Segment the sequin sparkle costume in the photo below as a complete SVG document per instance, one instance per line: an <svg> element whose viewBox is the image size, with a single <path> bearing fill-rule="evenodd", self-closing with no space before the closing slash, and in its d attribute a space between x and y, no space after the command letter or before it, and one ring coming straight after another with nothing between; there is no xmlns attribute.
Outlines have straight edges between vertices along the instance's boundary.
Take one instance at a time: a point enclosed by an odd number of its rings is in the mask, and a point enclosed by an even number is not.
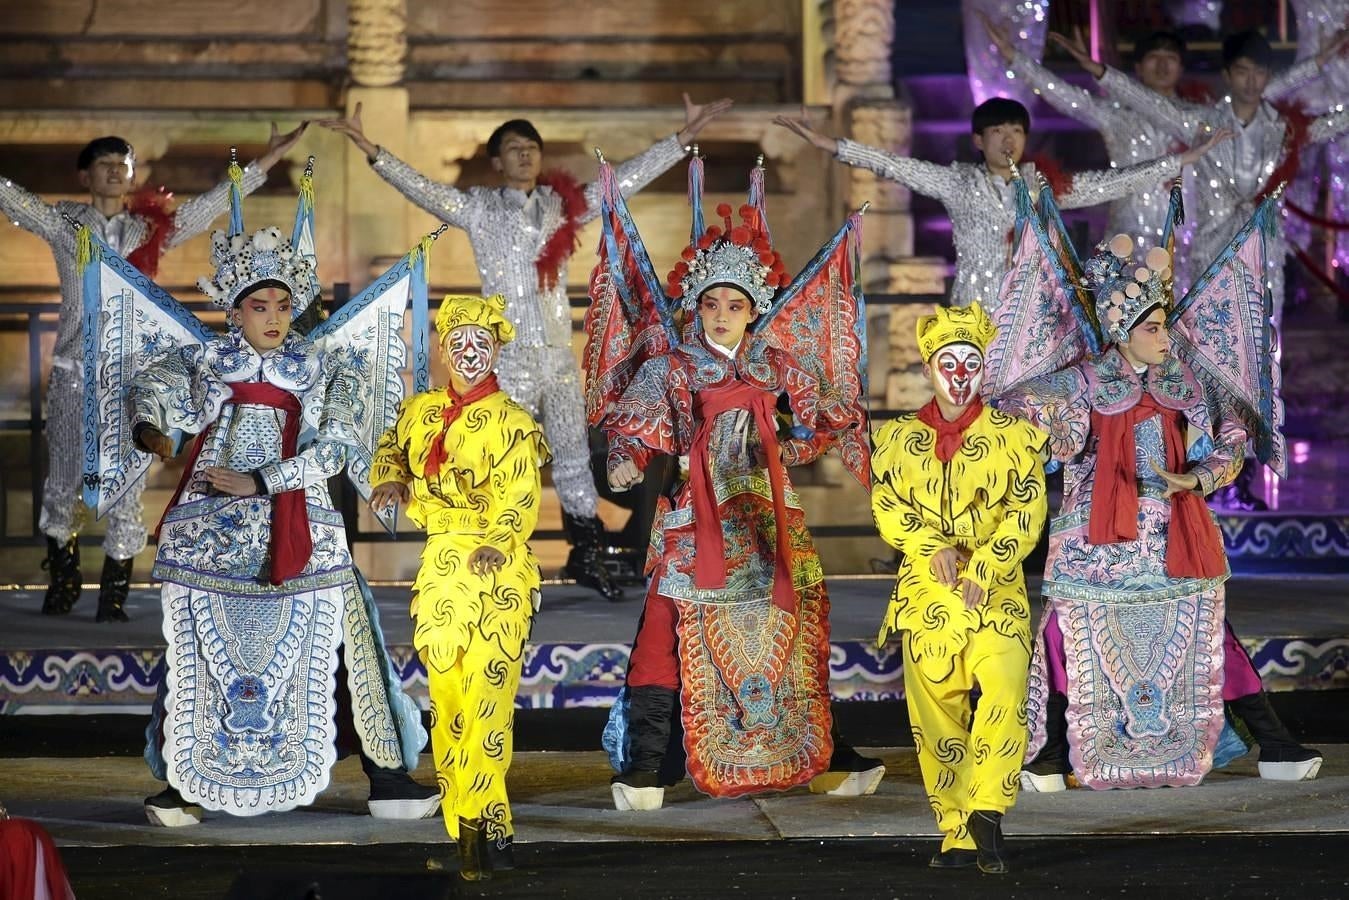
<svg viewBox="0 0 1349 900"><path fill-rule="evenodd" d="M1237 136L1215 147L1195 163L1194 234L1190 252L1193 261L1205 263L1219 257L1243 225L1253 216L1258 200L1278 186L1268 183L1288 151L1289 123L1273 105L1263 100L1250 124L1239 121L1228 98L1197 111L1177 103L1116 72L1108 71L1101 85L1111 95L1178 140L1191 144L1200 142L1209 128L1230 128ZM1272 290L1275 326L1281 321L1284 298L1284 266L1286 246L1281 215L1272 223L1266 276ZM1307 144L1322 144L1349 130L1349 111L1343 105L1310 120L1301 139Z"/></svg>
<svg viewBox="0 0 1349 900"><path fill-rule="evenodd" d="M552 188L542 184L528 195L511 188L474 187L464 190L429 179L382 148L372 164L377 173L412 202L443 221L466 232L474 252L484 294L499 294L507 298L506 317L516 330L517 338L503 348L496 371L503 389L543 424L554 457L552 475L563 509L572 516L591 519L596 515L597 495L590 467L590 454L579 375L572 346L572 320L566 292L566 262L559 267L555 285L542 287L535 262L544 246L564 222L562 199ZM635 193L681 159L685 151L673 134L619 167L616 173L624 193ZM592 220L598 212L598 187L593 182L585 186L586 210L577 217L578 224Z"/></svg>
<svg viewBox="0 0 1349 900"><path fill-rule="evenodd" d="M81 332L82 287L76 256L76 232L62 217L69 216L94 233L119 255L128 256L150 237L150 226L145 218L125 210L109 218L87 203L63 200L51 206L7 179L0 178L0 208L7 218L48 242L57 266L61 296L56 339L46 400L48 461L39 526L41 531L63 545L78 534L77 504L80 496L81 461L79 456L83 386ZM147 543L141 502L142 480L125 494L121 503L107 514L107 527L103 547L110 558L125 560L138 555ZM225 181L206 193L178 205L164 249L172 248L201 233L229 207L230 181ZM241 189L246 195L262 185L266 177L262 169L252 163L242 169Z"/></svg>
<svg viewBox="0 0 1349 900"><path fill-rule="evenodd" d="M863 167L942 202L950 216L956 255L956 270L950 298L952 305L963 306L978 300L992 316L995 312L999 288L1009 265L1012 249L1011 236L1016 217L1015 187L992 174L983 163L954 162L947 166L901 156L845 139L838 140L837 159L847 165ZM1102 203L1144 189L1180 174L1179 156L1170 155L1123 169L1074 173L1071 189L1057 199L1063 208L1077 208ZM1034 180L1035 166L1025 161L1019 167L1022 177Z"/></svg>

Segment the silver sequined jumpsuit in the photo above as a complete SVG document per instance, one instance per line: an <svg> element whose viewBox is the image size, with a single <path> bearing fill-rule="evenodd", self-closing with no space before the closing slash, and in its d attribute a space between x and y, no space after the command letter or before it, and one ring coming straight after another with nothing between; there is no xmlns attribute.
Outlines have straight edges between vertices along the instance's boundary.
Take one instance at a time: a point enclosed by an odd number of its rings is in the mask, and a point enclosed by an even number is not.
<svg viewBox="0 0 1349 900"><path fill-rule="evenodd" d="M78 533L77 505L80 497L83 443L80 423L83 403L82 354L82 284L76 260L76 232L61 216L70 216L100 236L115 251L125 257L145 243L150 229L148 221L125 210L109 218L87 203L61 200L54 205L0 176L0 209L12 222L44 239L50 245L59 275L61 297L56 338L46 399L48 460L39 525L40 531L63 545ZM103 549L112 559L128 560L145 548L146 536L141 499L143 480L135 484L108 513ZM164 249L173 248L207 229L229 206L229 181L177 207ZM253 163L244 168L243 191L250 194L264 183L266 174Z"/></svg>
<svg viewBox="0 0 1349 900"><path fill-rule="evenodd" d="M415 204L450 225L465 231L472 247L485 294L502 294L506 299L506 316L516 328L516 339L502 347L496 371L502 389L540 421L553 452L553 480L564 512L583 519L596 516L597 494L590 466L590 454L579 371L571 343L572 322L566 291L566 266L560 267L555 288L541 288L534 262L543 246L563 223L562 200L551 188L541 185L529 194L510 188L473 187L463 190L428 178L382 148L372 162L375 172ZM614 170L623 195L633 194L679 161L685 152L673 134ZM592 220L599 212L598 183L585 185L587 209L580 222Z"/></svg>

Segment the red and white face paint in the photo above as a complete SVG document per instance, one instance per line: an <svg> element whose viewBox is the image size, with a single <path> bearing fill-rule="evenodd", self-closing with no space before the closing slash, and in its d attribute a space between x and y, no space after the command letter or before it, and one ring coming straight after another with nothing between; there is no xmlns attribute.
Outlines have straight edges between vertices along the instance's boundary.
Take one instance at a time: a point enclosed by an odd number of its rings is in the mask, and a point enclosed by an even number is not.
<svg viewBox="0 0 1349 900"><path fill-rule="evenodd" d="M964 407L976 397L984 379L983 355L974 345L966 343L956 343L939 348L931 361L931 378L935 389L940 396L956 407Z"/></svg>
<svg viewBox="0 0 1349 900"><path fill-rule="evenodd" d="M475 325L464 325L451 330L445 339L444 348L448 365L454 374L472 388L491 374L496 357L497 343L492 332L485 328Z"/></svg>

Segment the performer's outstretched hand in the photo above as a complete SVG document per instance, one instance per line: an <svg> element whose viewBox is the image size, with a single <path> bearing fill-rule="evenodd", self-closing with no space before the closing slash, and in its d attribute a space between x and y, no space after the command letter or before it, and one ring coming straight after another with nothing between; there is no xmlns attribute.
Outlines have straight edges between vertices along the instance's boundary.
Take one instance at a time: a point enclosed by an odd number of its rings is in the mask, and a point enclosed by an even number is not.
<svg viewBox="0 0 1349 900"><path fill-rule="evenodd" d="M677 139L682 144L688 144L714 119L728 110L732 107L733 101L728 98L722 98L703 105L694 104L686 91L683 98L685 109L686 122L684 128L678 132Z"/></svg>
<svg viewBox="0 0 1349 900"><path fill-rule="evenodd" d="M1016 47L1009 33L1005 22L994 22L984 11L978 10L977 14L990 39L996 47L1005 62L1011 63L1015 55Z"/></svg>
<svg viewBox="0 0 1349 900"><path fill-rule="evenodd" d="M358 101L350 117L333 118L317 120L317 124L327 129L348 136L358 148L369 158L373 158L379 153L379 147L367 139L363 131L361 119L362 104Z"/></svg>
<svg viewBox="0 0 1349 900"><path fill-rule="evenodd" d="M963 602L966 608L970 610L976 609L987 598L984 588L967 578L962 578L959 583Z"/></svg>
<svg viewBox="0 0 1349 900"><path fill-rule="evenodd" d="M497 549L487 545L483 545L473 552L469 558L468 563L470 571L479 576L486 576L500 570L504 564L506 559L505 555Z"/></svg>
<svg viewBox="0 0 1349 900"><path fill-rule="evenodd" d="M1082 26L1075 26L1072 39L1057 33L1050 33L1048 37L1050 41L1069 53L1081 67L1095 78L1100 79L1105 73L1106 67L1090 55Z"/></svg>
<svg viewBox="0 0 1349 900"><path fill-rule="evenodd" d="M799 117L795 118L783 115L777 115L772 122L791 131L814 146L832 155L838 152L838 140L815 130L809 123L806 109L803 104Z"/></svg>
<svg viewBox="0 0 1349 900"><path fill-rule="evenodd" d="M1197 489L1199 485L1198 477L1191 473L1173 473L1163 469L1153 460L1149 460L1150 467L1166 482L1167 486L1163 496L1169 498L1175 494Z"/></svg>
<svg viewBox="0 0 1349 900"><path fill-rule="evenodd" d="M408 486L402 482L394 481L388 481L372 488L369 505L374 512L382 514L397 504L406 504L410 497Z"/></svg>
<svg viewBox="0 0 1349 900"><path fill-rule="evenodd" d="M202 473L210 485L217 491L223 494L240 497L251 496L258 493L257 483L251 473L240 472L228 468L211 466L203 468Z"/></svg>
<svg viewBox="0 0 1349 900"><path fill-rule="evenodd" d="M608 472L608 481L611 488L616 491L625 491L641 481L643 477L643 473L632 460L623 460Z"/></svg>
<svg viewBox="0 0 1349 900"><path fill-rule="evenodd" d="M1235 132L1226 128L1218 128L1203 144L1191 148L1183 153L1180 160L1182 167L1192 165L1207 153L1215 146L1234 137Z"/></svg>
<svg viewBox="0 0 1349 900"><path fill-rule="evenodd" d="M306 130L310 123L306 120L301 122L299 126L293 130L285 133L280 133L275 122L272 122L267 149L254 163L263 171L268 171L294 147Z"/></svg>

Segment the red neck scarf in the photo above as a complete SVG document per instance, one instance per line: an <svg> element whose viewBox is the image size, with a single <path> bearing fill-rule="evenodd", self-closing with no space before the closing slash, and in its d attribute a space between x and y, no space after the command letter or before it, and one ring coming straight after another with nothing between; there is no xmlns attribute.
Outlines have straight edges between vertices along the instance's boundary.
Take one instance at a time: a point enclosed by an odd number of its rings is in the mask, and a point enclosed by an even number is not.
<svg viewBox="0 0 1349 900"><path fill-rule="evenodd" d="M312 537L309 526L304 487L271 495L272 508L270 584L277 586L300 575L312 555ZM298 398L290 392L265 382L238 382L230 385L233 394L225 403L259 405L284 410L287 414L282 436L281 459L287 459L296 455L301 406ZM186 462L181 479L165 513L176 506L193 472L207 434L204 430L194 443Z"/></svg>
<svg viewBox="0 0 1349 900"><path fill-rule="evenodd" d="M797 613L796 595L791 572L790 539L785 501L786 476L780 453L775 415L776 398L773 394L739 380L700 391L695 394L695 416L698 422L690 452L690 478L695 536L694 585L700 589L718 589L726 586L725 543L710 468L710 441L716 416L724 412L737 409L748 410L753 416L767 464L776 524L776 543L773 588L773 605L793 615Z"/></svg>
<svg viewBox="0 0 1349 900"><path fill-rule="evenodd" d="M1097 459L1088 527L1088 542L1097 545L1136 540L1139 503L1134 426L1155 414L1162 417L1166 471L1179 472L1184 468L1183 440L1179 412L1161 407L1145 390L1138 405L1123 413L1106 415L1093 411L1091 427L1098 437ZM1172 577L1205 578L1222 576L1226 568L1222 540L1201 496L1192 490L1172 494L1166 561L1167 574Z"/></svg>
<svg viewBox="0 0 1349 900"><path fill-rule="evenodd" d="M949 463L958 451L963 440L963 433L978 417L984 411L982 401L978 396L971 402L955 421L945 420L935 397L917 412L917 419L937 431L937 438L934 450L939 462Z"/></svg>
<svg viewBox="0 0 1349 900"><path fill-rule="evenodd" d="M446 391L450 403L441 410L442 428L431 444L424 467L424 477L428 480L438 479L442 466L449 460L445 444L450 429L463 413L467 407L500 390L496 375L492 374L461 396L452 386L447 386Z"/></svg>

